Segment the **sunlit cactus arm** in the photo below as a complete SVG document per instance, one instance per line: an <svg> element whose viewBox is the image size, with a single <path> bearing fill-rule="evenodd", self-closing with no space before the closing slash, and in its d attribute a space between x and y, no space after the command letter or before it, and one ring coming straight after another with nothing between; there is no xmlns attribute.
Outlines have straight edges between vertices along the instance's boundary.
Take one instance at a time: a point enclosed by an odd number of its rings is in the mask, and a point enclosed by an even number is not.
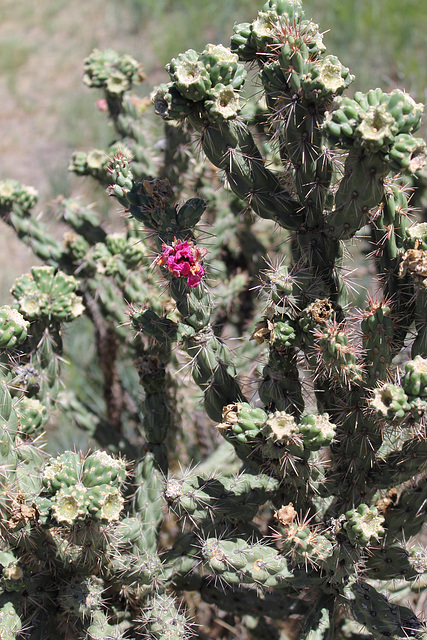
<svg viewBox="0 0 427 640"><path fill-rule="evenodd" d="M34 188L25 186L14 180L5 180L0 183L0 215L5 222L14 228L18 237L24 242L29 245L35 254L43 260L51 261L56 265L59 263L62 251L61 246L50 234L44 224L38 220L31 211L37 203L38 197L37 191Z"/></svg>
<svg viewBox="0 0 427 640"><path fill-rule="evenodd" d="M114 122L117 131L118 139L105 150L94 148L89 151L80 151L74 152L71 158L68 170L80 176L90 176L104 186L109 185L108 172L108 165L114 155L120 152L133 159L134 165L134 171L139 178L149 177L156 174L156 164L159 164L159 159L152 158L152 154L148 154L149 142L145 131L144 112L147 107L147 101L134 95L126 95L123 99L120 116ZM97 103L102 103L102 100Z"/></svg>
<svg viewBox="0 0 427 640"><path fill-rule="evenodd" d="M28 334L29 322L15 309L8 305L4 305L0 307L0 349L11 349L20 345L26 341Z"/></svg>
<svg viewBox="0 0 427 640"><path fill-rule="evenodd" d="M257 476L246 473L233 478L223 478L217 475L211 478L204 478L197 474L196 470L180 479L172 477L168 478L164 494L169 507L178 515L195 522L207 519L215 519L219 520L228 519L232 521L242 520L247 521L253 518L261 505L271 499L277 490L279 485L278 481L263 474Z"/></svg>
<svg viewBox="0 0 427 640"><path fill-rule="evenodd" d="M172 60L169 66L171 84L160 88L153 98L156 111L166 118L171 117L171 107L173 116L180 120L186 117L194 129L200 133L203 150L211 162L219 168L224 170L230 187L237 196L248 203L261 217L276 219L279 224L294 229L302 219L297 205L281 186L275 174L267 168L250 132L242 121L235 120L240 110L239 90L243 85L246 73L243 67L238 61L238 56L222 46L215 47L210 44L199 56L193 49ZM185 102L181 110L173 111L180 100ZM221 71L222 63L227 71Z"/></svg>
<svg viewBox="0 0 427 640"><path fill-rule="evenodd" d="M60 387L59 367L62 353L62 341L59 327L61 322L68 322L80 316L84 310L81 297L76 293L78 282L75 278L57 270L53 267L33 267L30 273L22 276L15 281L11 291L16 300L17 307L20 312L31 323L31 337L29 341L30 360L29 364L35 367L39 377L39 381L37 394L41 398L48 398L49 402L55 399ZM16 382L19 386L19 367L18 365Z"/></svg>
<svg viewBox="0 0 427 640"><path fill-rule="evenodd" d="M121 112L115 123L119 138L115 144L107 150L110 158L122 148L127 149L133 161L133 169L136 175L141 179L144 177L156 175L158 166L161 162L161 157L159 152L153 142L149 119L150 116L149 111L150 102L149 98L141 98L134 94L130 94L126 92L124 95L121 107Z"/></svg>
<svg viewBox="0 0 427 640"><path fill-rule="evenodd" d="M9 597L2 598L0 609L0 621L2 625L4 636L6 640L15 640L22 629L22 622L16 607L13 602L14 598L10 593Z"/></svg>
<svg viewBox="0 0 427 640"><path fill-rule="evenodd" d="M293 591L292 585L295 578L288 567L287 560L272 547L258 544L249 544L243 540L222 540L214 538L208 538L203 543L201 551L203 560L208 570L230 585L239 585L256 583L264 587L274 587L280 593L288 594Z"/></svg>
<svg viewBox="0 0 427 640"><path fill-rule="evenodd" d="M405 244L408 248L402 256L399 268L399 276L404 286L409 280L409 285L414 292L412 300L415 304L413 319L415 323L416 336L412 344L411 354L413 358L418 355L423 357L427 356L427 335L426 312L427 308L426 279L427 251L418 247L423 245L423 239L424 235L422 225L413 225L415 226L408 230Z"/></svg>
<svg viewBox="0 0 427 640"><path fill-rule="evenodd" d="M409 169L414 170L425 162L425 143L421 140L411 138L411 134L419 128L423 105L417 104L407 93L397 90L385 95L379 88L366 93L356 92L353 100L348 98L336 98L334 107L328 114L325 121L325 131L331 140L350 150L346 162L344 175L335 198L335 211L328 216L327 223L328 234L335 235L340 232L341 237L349 237L368 221L369 210L377 205L382 199L384 193L383 180L391 170L399 171ZM415 141L415 148L407 147L407 154L402 154L401 159L396 157L395 148L399 146L402 135ZM360 185L367 185L361 191Z"/></svg>
<svg viewBox="0 0 427 640"><path fill-rule="evenodd" d="M144 533L143 537L135 541L136 546L153 553L157 548L158 536L158 528L163 519L162 508L163 504L162 493L162 482L161 473L166 472L168 463L167 458L166 448L164 444L159 445L151 445L150 450L142 458L135 463L134 472L134 481L136 489L132 502L132 506L134 514L141 524L142 530Z"/></svg>
<svg viewBox="0 0 427 640"><path fill-rule="evenodd" d="M383 300L372 300L363 312L363 319L361 324L361 328L363 333L363 345L365 349L365 374L366 381L369 386L373 386L380 381L388 381L390 377L389 363L393 355L393 347L395 335L395 326L392 308L392 303L388 304Z"/></svg>
<svg viewBox="0 0 427 640"><path fill-rule="evenodd" d="M148 602L144 609L141 620L146 637L155 640L162 640L168 638L171 640L188 640L193 636L192 627L183 610L180 610L180 606L176 599L169 595L165 594L152 595L154 596Z"/></svg>
<svg viewBox="0 0 427 640"><path fill-rule="evenodd" d="M104 91L106 106L111 117L116 120L121 112L124 93L131 88L133 84L137 83L145 78L141 66L134 58L126 54L121 56L112 49L107 49L103 51L96 49L84 60L84 72L83 81L88 87L99 88Z"/></svg>
<svg viewBox="0 0 427 640"><path fill-rule="evenodd" d="M257 472L261 471L271 475L280 481L280 486L274 499L274 503L293 500L298 507L309 511L314 508L311 502L310 491L317 491L323 481L321 469L316 452L324 445L331 442L335 433L335 426L329 421L328 416L304 415L298 423L292 414L281 411L267 414L263 409L252 407L247 403L238 403L224 407L222 421L217 427L223 437L234 446L237 454L244 462L247 467Z"/></svg>
<svg viewBox="0 0 427 640"><path fill-rule="evenodd" d="M124 640L126 632L125 628L121 629L119 625L115 624L109 624L108 617L100 608L92 613L94 614L84 622L84 627L86 632L84 636L85 640L105 640L108 638L114 638L117 640Z"/></svg>

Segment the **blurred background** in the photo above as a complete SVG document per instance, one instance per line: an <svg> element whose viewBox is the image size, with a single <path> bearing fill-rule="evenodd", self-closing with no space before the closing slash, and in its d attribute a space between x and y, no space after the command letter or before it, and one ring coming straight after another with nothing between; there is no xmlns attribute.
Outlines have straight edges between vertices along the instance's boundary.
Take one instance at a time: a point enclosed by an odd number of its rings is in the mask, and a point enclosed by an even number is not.
<svg viewBox="0 0 427 640"><path fill-rule="evenodd" d="M189 48L200 50L208 42L228 44L234 22L251 21L263 4L263 0L205 0L197 4L192 0L0 0L0 179L13 178L39 189L41 214L49 218L49 203L58 195L77 196L96 202L97 208L107 213L108 201L100 191L94 193L93 185L69 174L67 168L72 151L106 146L110 142L108 125L95 106L97 95L82 84L83 60L95 48L112 48L122 53L129 53L143 64L147 79L140 87L140 95L149 95L153 86L168 79L164 67L170 58ZM387 91L397 87L404 89L418 101L426 102L427 69L427 0L304 0L305 15L318 23L323 31L325 45L357 76L349 92L379 87ZM0 293L2 301L6 301L8 288L15 277L34 263L34 259L4 225L0 237Z"/></svg>

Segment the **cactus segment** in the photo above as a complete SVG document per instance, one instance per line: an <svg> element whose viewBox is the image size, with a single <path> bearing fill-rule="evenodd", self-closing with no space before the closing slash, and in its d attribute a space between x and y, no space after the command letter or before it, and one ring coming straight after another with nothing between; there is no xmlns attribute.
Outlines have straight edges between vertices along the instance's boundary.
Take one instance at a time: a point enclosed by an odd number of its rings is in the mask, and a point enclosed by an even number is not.
<svg viewBox="0 0 427 640"><path fill-rule="evenodd" d="M362 503L357 508L346 513L346 521L343 526L352 544L364 546L368 545L372 539L377 540L381 537L384 532L382 525L384 521L384 517L379 515L375 507L368 508L368 505Z"/></svg>
<svg viewBox="0 0 427 640"><path fill-rule="evenodd" d="M4 180L0 182L0 209L9 209L15 202L17 206L25 211L32 209L36 204L38 200L38 192L33 187L21 185L18 181L8 179L10 180Z"/></svg>
<svg viewBox="0 0 427 640"><path fill-rule="evenodd" d="M172 82L160 85L152 95L152 101L154 106L155 112L163 118L169 120L182 120L190 114L195 104L194 102L185 98L181 94Z"/></svg>
<svg viewBox="0 0 427 640"><path fill-rule="evenodd" d="M60 271L56 271L53 267L33 267L30 273L20 277L15 281L11 291L12 295L16 298L19 309L23 316L29 320L46 317L61 321L71 321L83 313L84 307L82 303L82 298L75 293L79 283L73 276L69 276Z"/></svg>
<svg viewBox="0 0 427 640"><path fill-rule="evenodd" d="M168 66L167 69L177 89L182 96L192 101L197 102L205 98L212 84L207 70L203 62L198 59L198 54L191 49L186 52L173 59Z"/></svg>
<svg viewBox="0 0 427 640"><path fill-rule="evenodd" d="M427 396L427 360L419 355L414 358L414 360L410 361L405 364L405 374L401 380L402 387L408 396L414 396L423 397Z"/></svg>
<svg viewBox="0 0 427 640"><path fill-rule="evenodd" d="M137 61L129 55L119 56L114 50L110 49L102 51L96 49L85 59L83 82L90 87L105 88L108 93L115 94L122 94L131 87L133 83L138 82L143 78L141 67Z"/></svg>
<svg viewBox="0 0 427 640"><path fill-rule="evenodd" d="M242 540L233 541L231 540L221 541L214 538L209 538L203 543L202 554L204 561L209 569L215 574L222 577L229 584L250 584L254 581L266 587L274 587L285 592L291 587L292 575L288 568L286 560L273 548L256 544L250 545Z"/></svg>
<svg viewBox="0 0 427 640"><path fill-rule="evenodd" d="M393 420L403 419L409 409L408 398L403 389L399 386L387 383L381 387L374 390L373 397L370 402L371 407L381 416Z"/></svg>
<svg viewBox="0 0 427 640"><path fill-rule="evenodd" d="M402 637L415 633L421 628L419 623L414 616L411 610L406 607L393 604L380 594L375 591L373 587L365 583L356 583L351 589L352 598L351 603L352 612L356 620L363 625L377 637L383 636Z"/></svg>

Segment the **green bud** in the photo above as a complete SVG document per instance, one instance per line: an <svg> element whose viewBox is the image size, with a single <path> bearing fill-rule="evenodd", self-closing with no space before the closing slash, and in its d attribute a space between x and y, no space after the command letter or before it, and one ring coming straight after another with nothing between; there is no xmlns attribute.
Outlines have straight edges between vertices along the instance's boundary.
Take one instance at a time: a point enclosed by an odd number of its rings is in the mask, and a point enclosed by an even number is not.
<svg viewBox="0 0 427 640"><path fill-rule="evenodd" d="M86 488L81 485L73 485L59 490L52 500L52 514L59 524L64 523L71 525L74 525L77 521L85 518L87 513L86 498Z"/></svg>
<svg viewBox="0 0 427 640"><path fill-rule="evenodd" d="M176 88L183 97L194 102L196 102L204 99L211 86L211 82L209 74L201 60L199 60L198 55L194 50L190 49L184 53L172 59L167 68L171 78L174 83Z"/></svg>
<svg viewBox="0 0 427 640"><path fill-rule="evenodd" d="M326 412L325 414L306 415L301 420L299 427L299 431L302 436L305 448L314 451L330 444L335 436L336 425L329 421L329 416Z"/></svg>
<svg viewBox="0 0 427 640"><path fill-rule="evenodd" d="M370 401L370 406L382 417L394 420L395 419L403 419L410 408L408 402L408 398L403 388L386 382L382 387L374 390L373 395Z"/></svg>
<svg viewBox="0 0 427 640"><path fill-rule="evenodd" d="M346 520L343 527L347 533L350 542L354 545L367 546L373 540L378 541L384 532L383 524L385 518L379 514L375 506L370 507L362 503L355 509L350 510L345 514Z"/></svg>
<svg viewBox="0 0 427 640"><path fill-rule="evenodd" d="M415 359L410 361L405 364L405 372L406 372L401 381L402 389L410 396L427 396L427 359L419 355L415 357Z"/></svg>
<svg viewBox="0 0 427 640"><path fill-rule="evenodd" d="M12 308L7 305L0 307L0 348L9 349L21 344L26 340L29 324L17 310Z"/></svg>

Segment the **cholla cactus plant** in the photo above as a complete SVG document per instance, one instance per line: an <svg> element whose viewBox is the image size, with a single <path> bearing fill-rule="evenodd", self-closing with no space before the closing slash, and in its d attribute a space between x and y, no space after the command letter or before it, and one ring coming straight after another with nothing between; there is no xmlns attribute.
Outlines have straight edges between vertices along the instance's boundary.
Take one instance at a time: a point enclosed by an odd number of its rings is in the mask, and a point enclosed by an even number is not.
<svg viewBox="0 0 427 640"><path fill-rule="evenodd" d="M108 185L107 193L127 212L124 233L106 233L92 209L63 200L60 215L71 228L61 244L32 215L36 193L10 180L0 184L2 216L47 264L18 279L11 290L15 300L0 313L2 454L0 621L4 638L165 638L211 637L205 628L190 625L186 604L203 626L205 602L228 614L227 628L238 619L244 638L426 638L420 595L427 581L427 555L421 535L426 513L427 320L427 244L425 223L411 209L406 177L423 169L427 145L416 135L423 107L401 90L345 94L354 76L325 48L318 25L305 17L300 0L268 0L253 22L236 25L230 48L213 44L178 55L168 64L169 81L153 91L154 109L167 123L162 156L150 155L145 148L148 106L129 94L133 83L142 77L138 64L130 57L96 50L85 62L85 83L104 92L97 106L110 116L118 138L108 151L77 152L70 169ZM104 402L84 402L75 388L61 388L63 362L62 325L85 315L93 323ZM88 432L103 450L84 453L69 450L46 457L40 445L43 429L57 411ZM365 299L353 295L347 274L346 247L351 243L366 253L366 236L370 243L369 263L377 274ZM252 67L257 105L249 100L247 67ZM202 154L190 156L194 137Z"/></svg>

